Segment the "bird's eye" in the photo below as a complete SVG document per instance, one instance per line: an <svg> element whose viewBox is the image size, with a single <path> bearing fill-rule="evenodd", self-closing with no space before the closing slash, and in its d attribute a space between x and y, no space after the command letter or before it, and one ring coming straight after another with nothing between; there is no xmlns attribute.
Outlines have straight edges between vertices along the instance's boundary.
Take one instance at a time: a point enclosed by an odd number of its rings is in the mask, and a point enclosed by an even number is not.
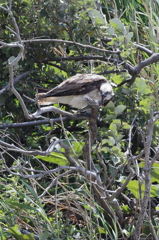
<svg viewBox="0 0 159 240"><path fill-rule="evenodd" d="M102 95L105 96L111 92L101 92Z"/></svg>

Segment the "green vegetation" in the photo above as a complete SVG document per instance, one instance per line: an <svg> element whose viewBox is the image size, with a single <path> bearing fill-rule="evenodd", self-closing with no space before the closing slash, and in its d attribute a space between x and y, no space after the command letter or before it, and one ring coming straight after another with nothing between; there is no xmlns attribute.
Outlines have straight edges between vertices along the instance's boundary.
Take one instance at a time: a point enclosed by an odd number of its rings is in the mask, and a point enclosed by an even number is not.
<svg viewBox="0 0 159 240"><path fill-rule="evenodd" d="M158 97L159 55L158 51L159 31L159 1L147 0L114 1L98 0L55 0L9 1L0 1L0 101L0 239L35 240L57 240L88 239L92 240L105 239L111 240L120 239L159 239L158 213L159 209L159 149L158 145L159 133L159 101ZM96 108L92 106L92 117L85 114L78 114L68 106L58 105L51 106L40 109L36 101L36 94L43 89L50 89L77 73L93 73L105 76L113 85L115 96L106 107L100 107L97 115Z"/></svg>

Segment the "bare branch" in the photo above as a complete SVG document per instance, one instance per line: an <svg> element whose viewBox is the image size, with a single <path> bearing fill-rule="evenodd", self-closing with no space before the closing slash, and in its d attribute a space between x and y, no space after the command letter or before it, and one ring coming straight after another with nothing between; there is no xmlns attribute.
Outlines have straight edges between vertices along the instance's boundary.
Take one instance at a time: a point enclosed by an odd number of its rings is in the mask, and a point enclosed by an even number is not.
<svg viewBox="0 0 159 240"><path fill-rule="evenodd" d="M132 77L129 79L125 80L117 86L122 86L123 84L128 83L129 87L130 86L135 82L137 76L141 71L143 68L150 65L158 62L159 60L159 53L154 53L150 55L150 57L144 60L134 67L131 66L130 68L130 65L125 63L125 68L129 70L128 71Z"/></svg>
<svg viewBox="0 0 159 240"><path fill-rule="evenodd" d="M20 74L13 79L13 84L15 84L19 82L22 78L27 76L32 73L38 71L36 70L30 70L32 71L28 71ZM6 91L10 90L10 84L8 83L9 84L5 84L7 85L3 87L0 91L0 95L6 92Z"/></svg>
<svg viewBox="0 0 159 240"><path fill-rule="evenodd" d="M90 116L86 114L73 114L66 111L62 110L59 108L57 108L53 106L49 106L47 107L43 107L38 110L34 113L30 115L32 118L36 118L41 116L41 114L48 112L54 112L62 115L63 116L70 117L68 118L74 119L78 119L80 116L82 120L82 115L84 120L85 119L86 119Z"/></svg>
<svg viewBox="0 0 159 240"><path fill-rule="evenodd" d="M154 226L150 217L150 215L149 217L147 213L146 212L146 217L149 223L149 224L153 237L154 240L158 240L158 235L157 237L156 232Z"/></svg>
<svg viewBox="0 0 159 240"><path fill-rule="evenodd" d="M140 238L141 229L143 225L143 220L144 220L148 204L150 193L151 180L150 176L150 172L152 164L149 158L150 154L150 150L152 141L152 137L154 125L153 117L153 113L151 110L150 114L150 118L148 122L147 131L148 132L147 135L146 141L144 149L145 149L145 161L144 172L145 188L144 197L142 201L141 208L140 212L138 216L138 222L137 220L135 231L133 236L135 240Z"/></svg>
<svg viewBox="0 0 159 240"><path fill-rule="evenodd" d="M7 124L9 123L0 124L0 129L18 128L23 128L24 126L24 128L29 126L33 126L45 124L49 124L51 122L57 122L57 123L61 122L61 118L55 118L53 119L40 120L36 121L25 122L17 123L11 123ZM68 121L71 119L69 118L63 117L62 120L64 121ZM80 120L80 117L79 118Z"/></svg>
<svg viewBox="0 0 159 240"><path fill-rule="evenodd" d="M64 43L71 44L79 46L83 48L87 48L92 49L103 52L110 54L117 54L121 52L119 51L111 51L100 48L95 47L88 45L86 45L72 41L63 40L59 39L31 39L29 40L22 40L22 43L26 43L41 42L55 42Z"/></svg>
<svg viewBox="0 0 159 240"><path fill-rule="evenodd" d="M120 188L119 188L112 194L113 195L109 197L109 201L111 202L111 201L119 196L123 191L132 178L134 174L134 172L133 168L130 167L131 161L131 159L130 159L127 165L127 167L130 173L129 174L125 181Z"/></svg>
<svg viewBox="0 0 159 240"><path fill-rule="evenodd" d="M150 56L154 53L153 52L147 48L138 44L134 44L134 46L135 46L140 50L146 53Z"/></svg>

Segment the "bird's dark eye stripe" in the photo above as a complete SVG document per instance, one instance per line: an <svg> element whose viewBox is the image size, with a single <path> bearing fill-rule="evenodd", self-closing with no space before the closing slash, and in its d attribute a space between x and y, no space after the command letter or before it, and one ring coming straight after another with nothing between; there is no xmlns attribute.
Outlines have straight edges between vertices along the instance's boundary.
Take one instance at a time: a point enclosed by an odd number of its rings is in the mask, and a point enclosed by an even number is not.
<svg viewBox="0 0 159 240"><path fill-rule="evenodd" d="M110 94L111 92L110 91L106 92L103 92L101 91L102 94Z"/></svg>

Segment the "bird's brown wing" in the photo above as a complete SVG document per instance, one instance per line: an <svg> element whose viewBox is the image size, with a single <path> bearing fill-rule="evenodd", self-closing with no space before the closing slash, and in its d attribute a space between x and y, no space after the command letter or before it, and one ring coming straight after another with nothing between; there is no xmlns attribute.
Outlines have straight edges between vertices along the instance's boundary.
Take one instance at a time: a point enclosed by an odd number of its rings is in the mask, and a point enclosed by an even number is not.
<svg viewBox="0 0 159 240"><path fill-rule="evenodd" d="M43 98L53 96L61 96L78 95L82 95L94 90L94 89L99 88L100 88L101 83L106 82L107 82L106 78L102 76L94 74L76 74L76 75L66 80L56 87L46 93L43 94L45 95L41 95L40 98Z"/></svg>

